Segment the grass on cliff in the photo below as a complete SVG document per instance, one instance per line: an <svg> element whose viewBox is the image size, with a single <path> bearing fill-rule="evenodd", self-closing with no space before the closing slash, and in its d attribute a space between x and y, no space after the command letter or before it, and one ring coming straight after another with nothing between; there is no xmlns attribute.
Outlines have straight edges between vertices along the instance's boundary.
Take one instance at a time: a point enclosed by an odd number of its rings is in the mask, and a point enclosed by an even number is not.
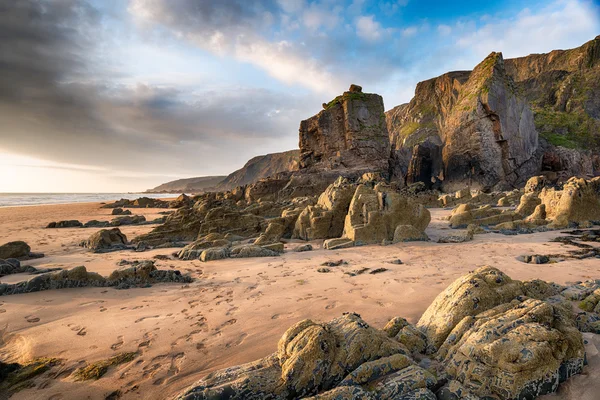
<svg viewBox="0 0 600 400"><path fill-rule="evenodd" d="M127 353L122 353L105 360L102 360L92 364L90 364L76 371L74 377L76 381L97 380L107 373L108 369L112 366L115 366L129 362L136 358L139 354L136 352L131 352Z"/></svg>
<svg viewBox="0 0 600 400"><path fill-rule="evenodd" d="M599 131L600 125L583 111L578 111L566 112L556 111L549 107L545 108L535 110L535 125L540 135L554 145L570 148L592 148L598 146L600 142Z"/></svg>
<svg viewBox="0 0 600 400"><path fill-rule="evenodd" d="M361 100L365 99L366 95L365 93L359 92L347 92L342 95L338 96L328 103L327 104L324 108L328 110L333 107L339 103L343 100Z"/></svg>

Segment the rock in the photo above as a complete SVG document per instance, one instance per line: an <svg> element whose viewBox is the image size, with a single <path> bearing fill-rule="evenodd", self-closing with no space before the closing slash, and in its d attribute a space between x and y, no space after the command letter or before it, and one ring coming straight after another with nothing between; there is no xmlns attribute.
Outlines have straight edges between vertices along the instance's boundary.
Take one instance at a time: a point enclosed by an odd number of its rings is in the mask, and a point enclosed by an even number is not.
<svg viewBox="0 0 600 400"><path fill-rule="evenodd" d="M114 208L111 213L111 215L130 215L132 214L130 210L124 210L121 208Z"/></svg>
<svg viewBox="0 0 600 400"><path fill-rule="evenodd" d="M224 236L216 234L206 236L187 245L178 252L178 258L182 260L192 260L199 259L202 253L206 250L212 248L217 248L228 247L232 244L228 240L221 238Z"/></svg>
<svg viewBox="0 0 600 400"><path fill-rule="evenodd" d="M474 229L468 229L463 232L459 233L455 233L450 235L443 236L438 239L438 243L461 243L473 240L474 236ZM468 225L472 227L475 227L475 225Z"/></svg>
<svg viewBox="0 0 600 400"><path fill-rule="evenodd" d="M301 122L299 131L300 137L299 143L300 151L300 169L307 171L346 169L360 169L376 171L387 171L390 146L383 103L383 99L378 95L353 91L349 91L331 101L324 110L311 118Z"/></svg>
<svg viewBox="0 0 600 400"><path fill-rule="evenodd" d="M90 287L115 287L121 289L137 286L144 287L151 283L164 282L171 282L188 283L192 281L191 277L183 276L179 271L169 270L157 270L153 261L142 261L133 265L113 271L109 277L105 278L95 272L88 272L84 266L75 267L69 270L62 270L58 272L47 273L36 276L30 280L14 284L0 284L0 295L9 295L67 288Z"/></svg>
<svg viewBox="0 0 600 400"><path fill-rule="evenodd" d="M529 179L525 185L524 189L525 195L530 194L539 194L544 187L548 185L548 179L544 176L534 176Z"/></svg>
<svg viewBox="0 0 600 400"><path fill-rule="evenodd" d="M230 247L212 247L214 248L209 248L202 251L199 258L201 261L206 262L216 260L224 259L230 256Z"/></svg>
<svg viewBox="0 0 600 400"><path fill-rule="evenodd" d="M557 228L563 228L568 227L570 223L588 223L591 221L600 221L600 176L589 180L574 178L569 179L564 185L562 190L558 191L553 188L544 188L539 195L542 203L545 207L547 218L552 220L551 226Z"/></svg>
<svg viewBox="0 0 600 400"><path fill-rule="evenodd" d="M329 239L325 240L323 244L323 248L330 250L335 250L347 248L352 247L356 244L352 240L345 238L336 238L334 239Z"/></svg>
<svg viewBox="0 0 600 400"><path fill-rule="evenodd" d="M388 188L378 184L373 190L365 185L359 185L352 199L345 221L343 237L357 243L380 243L385 240L392 241L397 227L401 225L412 225L419 232L424 232L430 221L430 213L425 207L400 194L392 191Z"/></svg>
<svg viewBox="0 0 600 400"><path fill-rule="evenodd" d="M310 244L306 244L298 246L293 250L296 252L300 252L311 251L313 250L313 246Z"/></svg>
<svg viewBox="0 0 600 400"><path fill-rule="evenodd" d="M0 246L0 259L7 259L11 258L20 259L28 257L30 254L31 247L28 244L22 241L13 241Z"/></svg>
<svg viewBox="0 0 600 400"><path fill-rule="evenodd" d="M492 308L474 317L466 316L452 331L438 353L439 360L446 366L445 370L448 375L461 382L464 387L476 396L491 396L499 398L533 398L556 391L559 383L582 371L585 353L581 334L561 309L550 304L536 299L527 299L522 302L518 300Z"/></svg>
<svg viewBox="0 0 600 400"><path fill-rule="evenodd" d="M231 257L234 258L264 257L271 257L280 255L278 252L260 246L254 245L243 245L231 248Z"/></svg>
<svg viewBox="0 0 600 400"><path fill-rule="evenodd" d="M110 223L111 226L136 225L146 222L146 218L142 215L125 215L123 216L119 216L111 220Z"/></svg>
<svg viewBox="0 0 600 400"><path fill-rule="evenodd" d="M285 225L275 222L271 222L267 227L266 231L262 234L259 237L255 242L256 245L260 245L262 246L266 245L275 244L279 241L285 232Z"/></svg>
<svg viewBox="0 0 600 400"><path fill-rule="evenodd" d="M181 194L174 200L169 203L169 208L179 208L192 205L193 201L190 197L185 194Z"/></svg>
<svg viewBox="0 0 600 400"><path fill-rule="evenodd" d="M320 195L316 205L306 207L300 214L295 224L294 231L292 237L307 240L323 239L340 237L343 232L345 218L352 198L356 189L356 185L349 183L347 179L339 177L333 184L329 185L325 191Z"/></svg>
<svg viewBox="0 0 600 400"><path fill-rule="evenodd" d="M83 227L83 225L80 221L76 220L64 220L66 221L53 222L49 223L46 228L74 228Z"/></svg>
<svg viewBox="0 0 600 400"><path fill-rule="evenodd" d="M82 242L82 246L87 248L94 252L98 253L127 249L127 237L117 228L112 229L103 229L91 235L89 239Z"/></svg>
<svg viewBox="0 0 600 400"><path fill-rule="evenodd" d="M473 316L499 305L509 302L518 296L523 294L523 289L520 281L514 281L498 269L486 266L476 270L459 278L437 296L421 317L416 326L426 334L430 346L428 353L435 352L447 338L454 327L466 317Z"/></svg>
<svg viewBox="0 0 600 400"><path fill-rule="evenodd" d="M109 227L110 225L111 224L107 221L104 221L93 220L86 222L83 226L84 228L88 228L93 227L98 228Z"/></svg>
<svg viewBox="0 0 600 400"><path fill-rule="evenodd" d="M132 201L127 199L122 199L117 201L113 203L107 203L100 208L121 208L125 207L130 208L169 208L169 202L167 201L145 197L142 197Z"/></svg>
<svg viewBox="0 0 600 400"><path fill-rule="evenodd" d="M265 249L273 251L277 253L283 253L284 251L284 244L280 242L276 243L272 243L261 246Z"/></svg>
<svg viewBox="0 0 600 400"><path fill-rule="evenodd" d="M413 241L425 241L429 240L428 236L422 231L420 231L412 225L398 225L395 230L392 241L395 243Z"/></svg>

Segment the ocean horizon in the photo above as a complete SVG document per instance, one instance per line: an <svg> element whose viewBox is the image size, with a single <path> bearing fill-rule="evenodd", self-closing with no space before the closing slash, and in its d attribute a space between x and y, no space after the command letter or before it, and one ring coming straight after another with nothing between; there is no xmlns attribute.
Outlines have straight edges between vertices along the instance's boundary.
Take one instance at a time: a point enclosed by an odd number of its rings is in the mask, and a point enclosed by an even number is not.
<svg viewBox="0 0 600 400"><path fill-rule="evenodd" d="M178 196L182 193L154 193L130 192L128 193L0 193L0 207L8 207L27 206L61 204L96 202L104 202L115 201L124 198L132 200L140 197L159 198L169 198Z"/></svg>

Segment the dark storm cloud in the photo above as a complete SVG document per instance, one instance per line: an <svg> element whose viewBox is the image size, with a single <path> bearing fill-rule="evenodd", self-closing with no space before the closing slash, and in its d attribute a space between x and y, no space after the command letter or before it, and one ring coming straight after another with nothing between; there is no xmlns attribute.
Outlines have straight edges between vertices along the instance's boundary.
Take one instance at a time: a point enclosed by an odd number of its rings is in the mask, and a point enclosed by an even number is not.
<svg viewBox="0 0 600 400"><path fill-rule="evenodd" d="M36 156L59 162L152 172L169 170L185 174L216 170L223 172L237 167L249 157L260 153L265 141L285 135L295 136L293 129L306 110L299 110L297 104L307 104L306 100L265 90L235 88L219 91L189 91L184 88L162 87L141 84L129 86L114 83L103 68L102 61L94 52L95 47L104 37L102 15L83 0L61 0L47 1L21 0L0 4L0 149ZM244 6L245 2L225 1L227 8L219 7L201 10L208 19L241 25L257 8Z"/></svg>

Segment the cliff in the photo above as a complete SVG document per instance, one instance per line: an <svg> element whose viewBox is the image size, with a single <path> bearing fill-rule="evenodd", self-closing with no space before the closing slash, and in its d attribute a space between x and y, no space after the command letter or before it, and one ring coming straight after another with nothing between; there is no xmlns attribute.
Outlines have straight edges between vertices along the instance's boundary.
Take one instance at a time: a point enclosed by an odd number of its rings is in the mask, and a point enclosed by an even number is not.
<svg viewBox="0 0 600 400"><path fill-rule="evenodd" d="M545 172L557 178L575 175L590 176L600 172L600 94L600 36L578 48L504 60L501 53L492 53L472 71L451 72L418 84L413 98L410 103L398 106L385 113L392 149L392 171L395 178L411 183L417 181L450 190L467 185L487 190L508 188L522 185L526 179L534 174Z"/></svg>
<svg viewBox="0 0 600 400"><path fill-rule="evenodd" d="M148 193L164 192L177 193L197 193L209 190L213 188L223 180L226 176L206 176L204 177L199 177L183 179L180 179L162 184L152 189L147 190Z"/></svg>

